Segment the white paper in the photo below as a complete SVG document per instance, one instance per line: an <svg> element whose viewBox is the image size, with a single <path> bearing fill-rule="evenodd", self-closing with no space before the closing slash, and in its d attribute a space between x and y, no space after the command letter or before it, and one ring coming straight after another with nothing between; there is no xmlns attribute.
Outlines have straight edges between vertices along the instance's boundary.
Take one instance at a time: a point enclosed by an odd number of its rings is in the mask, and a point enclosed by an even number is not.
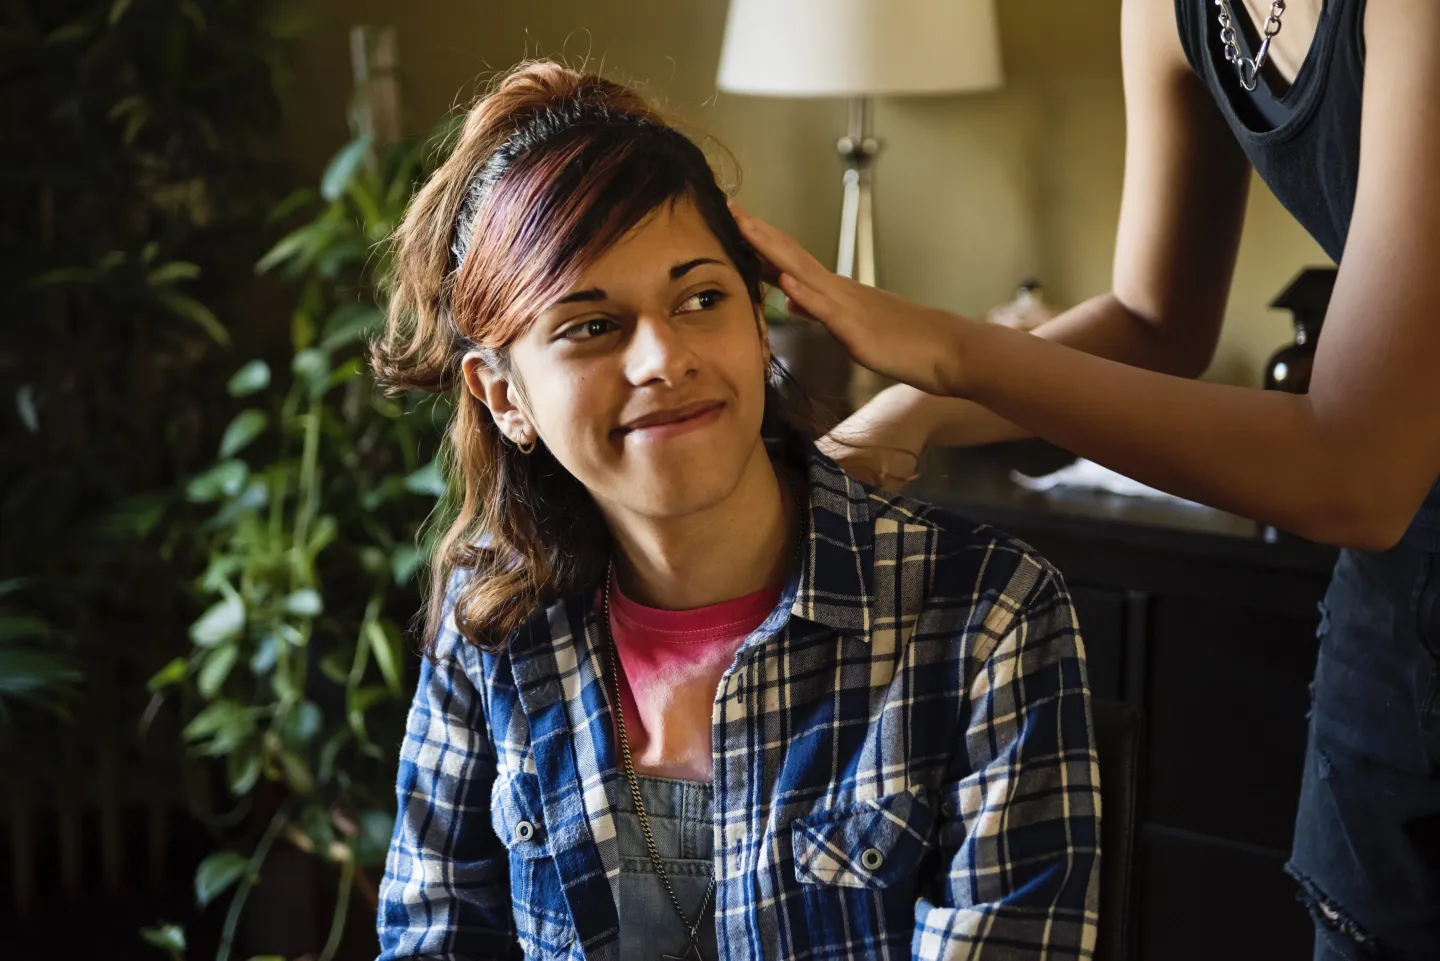
<svg viewBox="0 0 1440 961"><path fill-rule="evenodd" d="M1043 492L1058 488L1082 489L1106 492L1120 495L1168 501L1174 503L1193 506L1205 506L1148 486L1087 459L1082 458L1070 465L1047 475L1035 478L1016 471L1010 473L1012 481L1027 490Z"/></svg>

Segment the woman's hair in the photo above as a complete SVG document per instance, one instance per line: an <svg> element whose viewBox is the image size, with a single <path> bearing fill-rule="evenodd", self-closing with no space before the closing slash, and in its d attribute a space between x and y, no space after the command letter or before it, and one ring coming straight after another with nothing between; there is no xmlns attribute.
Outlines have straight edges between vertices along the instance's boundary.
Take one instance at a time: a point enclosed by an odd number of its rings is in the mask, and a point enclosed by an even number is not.
<svg viewBox="0 0 1440 961"><path fill-rule="evenodd" d="M454 411L441 457L448 490L432 552L424 631L426 648L434 648L452 581L455 623L465 639L492 651L539 606L599 583L611 549L610 535L589 493L540 443L528 456L502 435L485 406L465 389L460 363L467 352L478 349L491 368L510 376L508 348L543 310L566 294L582 272L616 241L662 205L691 202L733 263L757 306L762 296L760 263L739 232L703 150L667 122L636 92L613 82L542 60L513 69L470 109L451 152L412 200L394 238L394 276L386 330L371 352L376 376L391 391L456 392ZM777 414L775 389L767 383L767 417Z"/></svg>

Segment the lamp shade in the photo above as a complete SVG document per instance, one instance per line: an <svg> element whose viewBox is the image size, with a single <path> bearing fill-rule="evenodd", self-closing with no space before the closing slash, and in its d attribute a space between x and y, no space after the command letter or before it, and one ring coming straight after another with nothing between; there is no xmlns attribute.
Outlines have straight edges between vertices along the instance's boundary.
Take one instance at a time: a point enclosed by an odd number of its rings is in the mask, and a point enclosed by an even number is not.
<svg viewBox="0 0 1440 961"><path fill-rule="evenodd" d="M992 89L1003 82L995 0L731 0L717 81L722 90L744 94L797 97L902 94L934 94Z"/></svg>

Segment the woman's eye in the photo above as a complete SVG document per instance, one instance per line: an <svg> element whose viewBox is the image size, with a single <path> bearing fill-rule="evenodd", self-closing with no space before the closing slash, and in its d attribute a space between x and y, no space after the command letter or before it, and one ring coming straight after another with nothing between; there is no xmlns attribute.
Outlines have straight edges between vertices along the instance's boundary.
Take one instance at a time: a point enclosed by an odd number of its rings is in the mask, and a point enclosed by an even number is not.
<svg viewBox="0 0 1440 961"><path fill-rule="evenodd" d="M565 339L574 341L590 339L601 336L613 329L615 325L613 321L603 318L595 318L570 326L563 331L561 336Z"/></svg>
<svg viewBox="0 0 1440 961"><path fill-rule="evenodd" d="M677 312L683 313L710 310L718 306L727 296L723 291L716 289L710 289L695 294L682 303Z"/></svg>

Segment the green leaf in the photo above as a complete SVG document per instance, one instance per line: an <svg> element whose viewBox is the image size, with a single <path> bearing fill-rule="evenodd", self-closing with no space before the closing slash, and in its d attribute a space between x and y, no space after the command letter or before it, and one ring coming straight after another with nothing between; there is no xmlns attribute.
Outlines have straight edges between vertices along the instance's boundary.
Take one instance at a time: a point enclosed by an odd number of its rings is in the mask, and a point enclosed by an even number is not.
<svg viewBox="0 0 1440 961"><path fill-rule="evenodd" d="M422 559L422 553L416 546L407 544L396 548L391 559L392 575L397 586L405 586L413 577Z"/></svg>
<svg viewBox="0 0 1440 961"><path fill-rule="evenodd" d="M299 351L294 357L292 367L296 376L307 385L312 395L317 395L325 389L329 371L329 358L327 352L313 348Z"/></svg>
<svg viewBox="0 0 1440 961"><path fill-rule="evenodd" d="M318 224L310 223L297 229L284 237L262 256L255 266L256 273L264 273L278 265L303 254L308 254L311 248L323 238Z"/></svg>
<svg viewBox="0 0 1440 961"><path fill-rule="evenodd" d="M268 226L284 219L297 210L315 201L317 194L313 188L305 187L294 191L274 206L267 215L266 220Z"/></svg>
<svg viewBox="0 0 1440 961"><path fill-rule="evenodd" d="M109 13L109 23L112 27L117 24L134 1L132 0L114 0Z"/></svg>
<svg viewBox="0 0 1440 961"><path fill-rule="evenodd" d="M361 813L358 819L360 832L357 842L357 861L363 866L370 866L382 864L386 857L395 823L395 815L382 810L368 810Z"/></svg>
<svg viewBox="0 0 1440 961"><path fill-rule="evenodd" d="M113 120L130 112L144 105L145 101L143 95L134 94L123 98L115 103L106 114L107 118Z"/></svg>
<svg viewBox="0 0 1440 961"><path fill-rule="evenodd" d="M278 756L281 769L286 781L295 792L303 796L314 793L315 787L314 778L304 760L289 751L281 751Z"/></svg>
<svg viewBox="0 0 1440 961"><path fill-rule="evenodd" d="M445 484L438 461L434 460L405 477L405 489L413 494L438 497L445 493Z"/></svg>
<svg viewBox="0 0 1440 961"><path fill-rule="evenodd" d="M205 858L198 866L194 881L194 887L197 904L201 907L207 906L218 896L238 881L246 869L247 859L235 852L222 851L213 853Z"/></svg>
<svg viewBox="0 0 1440 961"><path fill-rule="evenodd" d="M228 677L239 657L238 647L234 643L217 648L208 655L198 677L198 688L201 695L208 699L215 697Z"/></svg>
<svg viewBox="0 0 1440 961"><path fill-rule="evenodd" d="M178 925L166 923L158 927L141 929L141 935L146 943L157 948L177 954L186 950L186 940L184 929Z"/></svg>
<svg viewBox="0 0 1440 961"><path fill-rule="evenodd" d="M392 693L400 693L403 652L400 643L399 632L388 629L386 625L372 619L365 624L365 637L383 677Z"/></svg>
<svg viewBox="0 0 1440 961"><path fill-rule="evenodd" d="M384 314L377 306L365 304L350 304L338 309L327 318L321 337L320 349L329 351L352 343L363 338L382 324L384 320Z"/></svg>
<svg viewBox="0 0 1440 961"><path fill-rule="evenodd" d="M45 287L66 284L83 284L92 282L98 279L98 275L96 271L86 268L61 268L40 273L31 282L31 288L41 289Z"/></svg>
<svg viewBox="0 0 1440 961"><path fill-rule="evenodd" d="M306 834L320 852L326 851L336 840L335 833L325 809L311 804L302 811L299 819Z"/></svg>
<svg viewBox="0 0 1440 961"><path fill-rule="evenodd" d="M222 496L234 496L242 490L248 477L248 466L241 460L226 460L217 464L188 482L186 489L187 496L190 501L200 503L212 502Z"/></svg>
<svg viewBox="0 0 1440 961"><path fill-rule="evenodd" d="M333 202L343 196L350 184L356 171L369 153L373 139L367 134L353 140L337 153L330 162L322 177L320 191L322 196L326 201Z"/></svg>
<svg viewBox="0 0 1440 961"><path fill-rule="evenodd" d="M312 618L322 613L323 609L323 601L320 594L312 588L304 588L293 592L286 597L283 603L285 611L293 616Z"/></svg>
<svg viewBox="0 0 1440 961"><path fill-rule="evenodd" d="M95 27L94 21L87 17L61 26L46 36L45 40L46 44L58 44L71 42L88 37Z"/></svg>
<svg viewBox="0 0 1440 961"><path fill-rule="evenodd" d="M180 0L178 7L182 14L186 16L191 21L197 32L203 32L207 29L208 23L203 11L191 0Z"/></svg>
<svg viewBox="0 0 1440 961"><path fill-rule="evenodd" d="M258 754L252 753L244 755L233 753L229 756L229 784L231 792L234 796L243 796L249 793L258 781L261 770L261 762Z"/></svg>
<svg viewBox="0 0 1440 961"><path fill-rule="evenodd" d="M0 702L9 697L32 699L41 692L68 686L80 680L82 676L58 657L48 652L20 648L0 647Z"/></svg>
<svg viewBox="0 0 1440 961"><path fill-rule="evenodd" d="M153 693L182 682L186 676L187 670L187 661L183 658L175 658L154 674L148 681L148 689Z"/></svg>
<svg viewBox="0 0 1440 961"><path fill-rule="evenodd" d="M344 685L347 681L349 669L349 660L344 650L337 649L324 656L320 662L320 670L323 675L337 685Z"/></svg>
<svg viewBox="0 0 1440 961"><path fill-rule="evenodd" d="M241 516L265 507L269 501L269 488L265 482L260 480L252 480L240 494L231 500L205 524L206 529L220 529L233 525Z"/></svg>
<svg viewBox="0 0 1440 961"><path fill-rule="evenodd" d="M261 641L255 652L251 657L249 665L252 673L258 676L266 674L273 668L277 661L282 642L276 634L272 633L266 635Z"/></svg>
<svg viewBox="0 0 1440 961"><path fill-rule="evenodd" d="M220 458L231 458L250 443L263 432L268 423L268 415L263 411L252 408L241 411L228 425L222 438L219 453Z"/></svg>
<svg viewBox="0 0 1440 961"><path fill-rule="evenodd" d="M185 280L191 280L200 276L200 268L197 264L181 261L173 261L162 265L151 272L147 278L147 284L153 287L165 285Z"/></svg>
<svg viewBox="0 0 1440 961"><path fill-rule="evenodd" d="M228 394L233 397L241 397L250 395L266 389L271 381L271 371L269 366L264 360L255 359L242 366L230 379L227 385Z"/></svg>
<svg viewBox="0 0 1440 961"><path fill-rule="evenodd" d="M282 735L287 743L297 747L304 747L319 733L323 720L322 712L316 704L308 700L300 702L287 716L283 726Z"/></svg>
<svg viewBox="0 0 1440 961"><path fill-rule="evenodd" d="M363 493L360 500L362 508L368 512L373 512L382 505L394 499L405 491L405 479L397 474L386 477L381 483Z"/></svg>
<svg viewBox="0 0 1440 961"><path fill-rule="evenodd" d="M211 704L190 720L181 733L186 741L198 741L210 737L223 736L226 740L238 743L254 730L254 717L250 710L233 700L220 700Z"/></svg>
<svg viewBox="0 0 1440 961"><path fill-rule="evenodd" d="M0 641L6 641L25 638L46 637L50 632L50 625L42 619L27 616L9 615L0 615Z"/></svg>
<svg viewBox="0 0 1440 961"><path fill-rule="evenodd" d="M192 297L170 289L161 289L156 295L158 300L173 313L198 325L214 340L223 347L231 342L228 332L208 307Z"/></svg>
<svg viewBox="0 0 1440 961"><path fill-rule="evenodd" d="M218 646L226 642L238 639L246 624L246 612L244 604L238 595L232 595L214 604L192 624L189 633L192 640L199 646L209 648Z"/></svg>
<svg viewBox="0 0 1440 961"><path fill-rule="evenodd" d="M367 685L347 694L347 719L352 730L361 741L368 741L365 720L366 713L376 704L391 699L393 695L386 687L378 685Z"/></svg>
<svg viewBox="0 0 1440 961"><path fill-rule="evenodd" d="M343 385L363 373L366 365L358 356L342 364L329 374L324 389L329 390Z"/></svg>
<svg viewBox="0 0 1440 961"><path fill-rule="evenodd" d="M338 534L338 525L334 515L324 514L317 519L309 537L306 547L307 552L313 559L327 546L334 541Z"/></svg>
<svg viewBox="0 0 1440 961"><path fill-rule="evenodd" d="M101 517L96 524L95 530L100 536L117 539L132 538L142 538L150 534L164 517L170 494L141 494L123 501Z"/></svg>

